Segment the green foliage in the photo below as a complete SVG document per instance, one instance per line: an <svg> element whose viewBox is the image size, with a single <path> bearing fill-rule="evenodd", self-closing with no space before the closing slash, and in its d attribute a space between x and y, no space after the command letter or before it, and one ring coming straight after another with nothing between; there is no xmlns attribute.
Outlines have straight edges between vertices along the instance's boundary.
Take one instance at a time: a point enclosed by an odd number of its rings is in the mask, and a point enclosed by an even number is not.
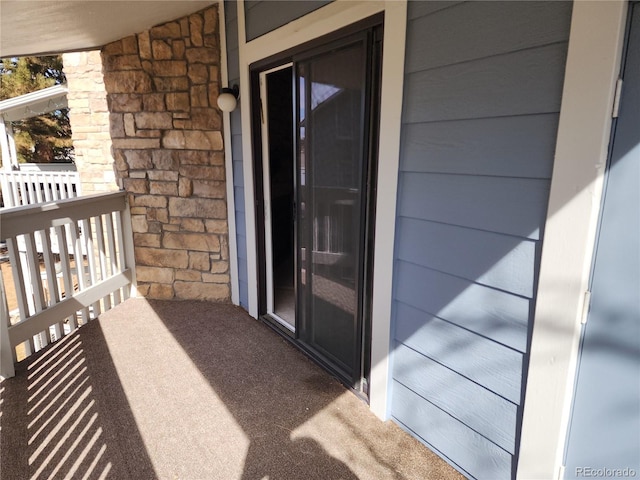
<svg viewBox="0 0 640 480"><path fill-rule="evenodd" d="M52 112L12 123L19 162L47 163L54 162L68 162L73 161L73 148L71 138L71 130L68 113L68 109L61 109ZM2 59L0 66L0 100L12 98L65 82L65 77L63 71L62 56L30 57L25 57Z"/></svg>

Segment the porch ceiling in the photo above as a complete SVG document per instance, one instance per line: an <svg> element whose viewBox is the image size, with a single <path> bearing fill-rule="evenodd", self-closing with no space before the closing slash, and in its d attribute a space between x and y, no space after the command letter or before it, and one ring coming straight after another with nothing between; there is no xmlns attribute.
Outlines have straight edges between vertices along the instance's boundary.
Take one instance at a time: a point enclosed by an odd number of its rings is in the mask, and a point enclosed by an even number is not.
<svg viewBox="0 0 640 480"><path fill-rule="evenodd" d="M86 50L96 48L129 35L143 31L155 25L190 14L217 2L191 0L169 1L150 0L146 1L51 1L0 0L0 57L20 56L57 53Z"/></svg>

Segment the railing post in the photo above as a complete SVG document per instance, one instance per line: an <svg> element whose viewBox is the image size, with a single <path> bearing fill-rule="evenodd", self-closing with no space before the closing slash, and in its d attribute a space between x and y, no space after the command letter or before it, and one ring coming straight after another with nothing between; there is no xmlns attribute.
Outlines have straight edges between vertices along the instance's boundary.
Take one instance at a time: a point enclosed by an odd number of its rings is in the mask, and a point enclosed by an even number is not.
<svg viewBox="0 0 640 480"><path fill-rule="evenodd" d="M9 378L15 376L15 369L14 365L15 359L15 351L11 346L8 329L10 320L10 318L3 279L1 272L0 274L0 378Z"/></svg>

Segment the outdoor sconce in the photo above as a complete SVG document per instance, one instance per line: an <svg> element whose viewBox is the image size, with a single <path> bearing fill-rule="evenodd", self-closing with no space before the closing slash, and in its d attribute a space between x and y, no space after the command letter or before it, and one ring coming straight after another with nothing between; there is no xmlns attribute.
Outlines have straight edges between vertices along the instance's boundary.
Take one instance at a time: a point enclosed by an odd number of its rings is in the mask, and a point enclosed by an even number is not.
<svg viewBox="0 0 640 480"><path fill-rule="evenodd" d="M226 87L222 88L217 100L218 107L224 112L232 112L236 108L237 104L237 100L239 96L239 89L238 85L234 85L230 88Z"/></svg>

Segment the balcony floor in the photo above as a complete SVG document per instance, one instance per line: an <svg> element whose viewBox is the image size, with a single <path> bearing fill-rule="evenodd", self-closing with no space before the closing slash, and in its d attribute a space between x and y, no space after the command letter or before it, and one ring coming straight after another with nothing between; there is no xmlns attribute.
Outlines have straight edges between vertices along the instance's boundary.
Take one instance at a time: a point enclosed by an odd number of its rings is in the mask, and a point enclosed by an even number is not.
<svg viewBox="0 0 640 480"><path fill-rule="evenodd" d="M18 364L16 377L0 382L0 453L1 477L8 479L78 478L161 479L459 479L461 475L390 421L385 423L376 419L365 404L270 329L234 306L196 302L165 302L130 299L61 341Z"/></svg>

